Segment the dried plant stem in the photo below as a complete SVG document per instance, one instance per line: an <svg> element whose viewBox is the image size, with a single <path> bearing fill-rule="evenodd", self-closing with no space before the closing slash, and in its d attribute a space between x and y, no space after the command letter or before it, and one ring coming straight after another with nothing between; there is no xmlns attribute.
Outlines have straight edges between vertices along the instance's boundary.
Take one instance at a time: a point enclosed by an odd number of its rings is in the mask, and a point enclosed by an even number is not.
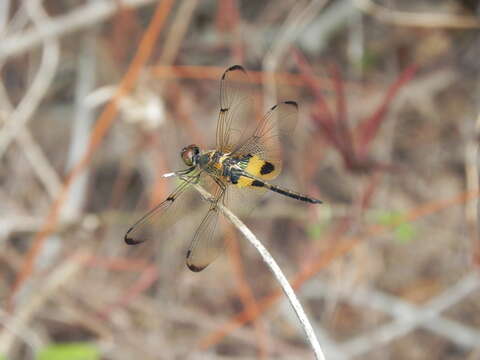
<svg viewBox="0 0 480 360"><path fill-rule="evenodd" d="M25 261L18 275L13 287L12 295L10 298L10 305L13 296L23 283L32 273L37 258L45 243L47 236L53 232L59 220L59 213L66 199L66 196L71 185L77 176L82 173L91 160L95 152L100 145L105 135L112 125L116 114L118 101L131 90L139 76L141 70L149 58L154 45L165 23L167 17L173 4L173 0L165 0L160 2L155 11L152 19L140 42L138 50L118 88L115 95L98 118L92 131L88 147L85 151L81 159L75 166L67 176L62 189L52 206L45 222L41 229L36 235L30 248L27 253Z"/></svg>
<svg viewBox="0 0 480 360"><path fill-rule="evenodd" d="M315 355L316 359L324 360L325 357L312 327L301 305L288 281L278 265L268 251L244 223L226 207L219 203L218 206L225 216L245 237L257 250L276 278L283 290L301 323L310 344ZM199 185L193 185L198 192L206 199L210 199L213 197Z"/></svg>
<svg viewBox="0 0 480 360"><path fill-rule="evenodd" d="M48 276L43 282L36 282L36 289L32 291L32 295L26 298L25 302L19 306L18 310L6 327L9 330L0 332L0 354L8 354L17 338L17 334L22 333L28 328L28 324L32 319L40 310L47 300L57 293L60 287L68 282L81 268L86 256L84 253L79 252L73 254L57 267Z"/></svg>
<svg viewBox="0 0 480 360"><path fill-rule="evenodd" d="M75 112L71 134L71 141L68 155L67 168L70 171L81 160L84 150L88 145L89 137L92 125L95 119L95 114L94 110L86 104L85 99L95 88L96 80L96 41L98 29L94 27L86 32L81 40L81 47L79 53L79 57L75 95ZM81 213L87 196L88 168L86 171L79 175L73 182L68 192L68 200L66 200L62 215L67 219L76 219ZM89 3L93 4L94 0L90 0Z"/></svg>
<svg viewBox="0 0 480 360"><path fill-rule="evenodd" d="M29 121L37 109L53 81L59 61L60 55L59 44L56 38L50 38L45 40L42 52L41 63L29 88L17 107L11 114L7 122L0 133L0 157L6 150L11 142ZM26 6L29 16L34 24L36 29L40 29L44 26L48 25L50 21L39 0L28 2Z"/></svg>
<svg viewBox="0 0 480 360"><path fill-rule="evenodd" d="M54 198L58 192L61 186L60 178L52 165L40 146L35 140L27 126L23 126L18 132L15 139L23 150L38 178L41 181L51 198ZM4 84L0 82L0 107L3 111L3 114L0 114L0 122L7 121L3 118L7 119L14 110L14 108L9 99Z"/></svg>
<svg viewBox="0 0 480 360"><path fill-rule="evenodd" d="M377 4L370 0L354 0L353 2L357 8L381 21L394 25L401 26L409 26L431 28L473 29L478 29L480 26L480 22L477 17L473 16L452 14L432 13L418 13L392 10Z"/></svg>
<svg viewBox="0 0 480 360"><path fill-rule="evenodd" d="M327 0L313 0L305 6L301 3L297 4L291 11L282 28L279 35L276 38L268 53L267 53L263 62L263 67L265 70L265 81L264 100L267 103L276 103L276 98L275 71L289 48L301 33L307 25L313 21L317 15L324 7L327 3Z"/></svg>
<svg viewBox="0 0 480 360"><path fill-rule="evenodd" d="M83 6L78 7L67 14L56 17L40 28L34 28L11 35L3 40L0 50L0 62L10 57L19 55L33 48L41 45L49 39L63 36L76 31L82 30L106 20L118 11L118 1L113 0L111 1L96 1ZM140 7L154 2L154 0L122 0L122 6L131 7Z"/></svg>
<svg viewBox="0 0 480 360"><path fill-rule="evenodd" d="M480 202L477 197L476 219L477 221L476 223L477 237L473 237L474 241L473 245L474 255L474 261L475 265L480 266ZM476 155L476 164L477 176L476 180L477 184L474 188L477 193L480 186L480 148L477 144ZM475 132L478 140L478 135L480 132L480 114L478 114L476 121L475 128Z"/></svg>

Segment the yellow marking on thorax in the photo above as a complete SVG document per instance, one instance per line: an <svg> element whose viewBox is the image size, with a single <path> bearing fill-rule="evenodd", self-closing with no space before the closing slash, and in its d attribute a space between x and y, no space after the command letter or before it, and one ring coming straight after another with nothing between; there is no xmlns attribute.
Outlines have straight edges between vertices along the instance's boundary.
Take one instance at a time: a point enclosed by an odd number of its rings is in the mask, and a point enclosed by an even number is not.
<svg viewBox="0 0 480 360"><path fill-rule="evenodd" d="M224 163L225 159L227 159L229 155L227 154L225 154L220 157L220 158L216 163L215 161L214 167L217 169L221 169L223 165L223 161Z"/></svg>

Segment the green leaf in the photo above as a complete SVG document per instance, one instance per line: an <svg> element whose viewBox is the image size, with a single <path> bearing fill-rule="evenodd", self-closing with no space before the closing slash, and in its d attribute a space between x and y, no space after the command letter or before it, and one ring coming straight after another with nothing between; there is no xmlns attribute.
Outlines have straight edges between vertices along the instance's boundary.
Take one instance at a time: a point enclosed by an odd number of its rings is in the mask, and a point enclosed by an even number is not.
<svg viewBox="0 0 480 360"><path fill-rule="evenodd" d="M401 243L405 244L409 242L414 238L415 234L415 230L412 223L408 222L403 214L399 212L391 211L383 211L377 214L377 221L382 225L387 226L393 228L393 232L396 240Z"/></svg>
<svg viewBox="0 0 480 360"><path fill-rule="evenodd" d="M377 217L377 221L381 224L387 226L396 226L404 222L405 222L404 216L401 213L393 211L389 212L385 211L386 212L380 212Z"/></svg>
<svg viewBox="0 0 480 360"><path fill-rule="evenodd" d="M331 207L325 204L319 207L317 211L318 221L313 223L309 223L306 229L307 235L311 238L316 239L322 236L322 235L328 227L333 217Z"/></svg>
<svg viewBox="0 0 480 360"><path fill-rule="evenodd" d="M413 238L415 234L415 231L411 223L405 222L396 227L394 231L395 236L398 241L402 243L406 243L410 242Z"/></svg>
<svg viewBox="0 0 480 360"><path fill-rule="evenodd" d="M37 360L99 360L100 356L99 352L94 346L87 343L67 343L65 344L53 344L47 347L40 351L38 355Z"/></svg>
<svg viewBox="0 0 480 360"><path fill-rule="evenodd" d="M317 222L318 223L309 224L307 228L307 233L310 238L319 238L322 234L325 228L325 225L321 223Z"/></svg>

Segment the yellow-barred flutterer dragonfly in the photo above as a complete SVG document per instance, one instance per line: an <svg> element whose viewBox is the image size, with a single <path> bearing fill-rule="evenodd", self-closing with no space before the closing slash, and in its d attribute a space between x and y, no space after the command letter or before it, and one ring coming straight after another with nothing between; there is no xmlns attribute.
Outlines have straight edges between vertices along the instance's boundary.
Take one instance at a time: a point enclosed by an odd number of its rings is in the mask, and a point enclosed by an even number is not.
<svg viewBox="0 0 480 360"><path fill-rule="evenodd" d="M275 179L282 171L282 138L292 134L298 118L298 107L295 101L285 101L273 106L259 122L251 122L255 117L255 108L251 91L248 87L248 76L243 66L235 65L227 69L221 77L220 96L220 109L216 133L216 150L203 151L196 145L189 145L182 149L181 157L187 168L177 172L165 174L164 177L175 176L181 181L174 191L162 202L137 221L126 233L124 239L126 243L132 245L141 243L151 237L142 229L154 223L161 233L179 219L178 210L182 201L180 197L194 184L201 183L213 196L207 203L208 209L196 231L187 253L186 263L189 269L196 272L203 270L215 259L221 250L223 241L221 237L218 202L230 207L236 202L243 202L243 195L249 192L258 194L269 190L294 199L313 204L320 204L321 201L303 194L272 184L268 181Z"/></svg>

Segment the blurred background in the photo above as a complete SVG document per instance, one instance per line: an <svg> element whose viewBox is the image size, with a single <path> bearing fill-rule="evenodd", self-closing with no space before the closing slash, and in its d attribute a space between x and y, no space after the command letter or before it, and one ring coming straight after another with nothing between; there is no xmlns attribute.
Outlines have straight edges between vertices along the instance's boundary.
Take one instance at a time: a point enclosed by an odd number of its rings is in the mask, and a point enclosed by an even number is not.
<svg viewBox="0 0 480 360"><path fill-rule="evenodd" d="M204 0L0 0L0 269L0 355L9 359L313 359L299 323L266 265L235 229L226 232L226 252L202 273L192 273L185 267L185 253L195 228L196 208L187 209L182 225L159 234L157 240L131 248L122 241L126 230L140 215L166 197L176 183L160 175L182 168L179 150L192 142L208 148L214 145L219 103L219 78L228 65L241 64L249 70L252 92L260 102L259 114L281 100L297 100L301 113L295 136L285 150L286 169L275 182L324 200L321 206L311 206L276 195L263 196L252 214L239 214L280 263L312 322L327 359L480 359L480 245L477 216L480 42L480 7L476 0L286 0L278 1Z"/></svg>

